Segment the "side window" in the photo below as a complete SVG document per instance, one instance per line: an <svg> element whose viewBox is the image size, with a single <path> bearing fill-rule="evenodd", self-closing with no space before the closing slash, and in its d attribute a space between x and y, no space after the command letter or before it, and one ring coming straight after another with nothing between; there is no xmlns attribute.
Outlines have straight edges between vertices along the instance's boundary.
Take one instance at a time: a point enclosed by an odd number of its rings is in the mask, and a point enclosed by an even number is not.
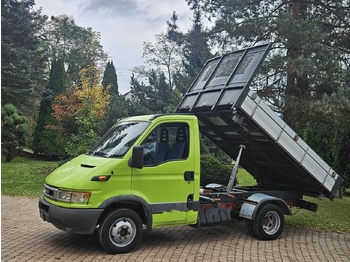
<svg viewBox="0 0 350 262"><path fill-rule="evenodd" d="M156 165L166 161L182 159L186 159L188 157L189 145L189 129L187 124L183 123L170 123L160 125L153 130L146 138L141 144L144 148L144 165L149 166Z"/></svg>
<svg viewBox="0 0 350 262"><path fill-rule="evenodd" d="M157 138L157 128L150 133L142 143L141 145L144 147L144 165L153 165L156 154Z"/></svg>

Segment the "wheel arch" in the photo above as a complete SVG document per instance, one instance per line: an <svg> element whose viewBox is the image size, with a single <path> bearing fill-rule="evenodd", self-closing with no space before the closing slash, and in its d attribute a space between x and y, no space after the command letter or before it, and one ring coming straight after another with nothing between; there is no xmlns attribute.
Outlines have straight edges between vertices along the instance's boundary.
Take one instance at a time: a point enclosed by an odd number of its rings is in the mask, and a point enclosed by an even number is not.
<svg viewBox="0 0 350 262"><path fill-rule="evenodd" d="M283 213L283 214L288 215L292 214L291 213L290 209L286 202L282 199L264 194L260 193L257 193L250 196L246 199L245 199L243 204L240 210L239 216L250 220L255 220L256 217L259 210L263 205L268 204L273 204L279 207Z"/></svg>
<svg viewBox="0 0 350 262"><path fill-rule="evenodd" d="M132 210L138 214L145 225L147 230L151 230L152 228L152 211L150 205L142 198L137 196L127 195L121 195L123 196L118 196L110 198L104 201L99 207L99 208L104 209L104 210L99 219L98 224L100 224L102 218L108 213L112 210L117 209L126 208Z"/></svg>

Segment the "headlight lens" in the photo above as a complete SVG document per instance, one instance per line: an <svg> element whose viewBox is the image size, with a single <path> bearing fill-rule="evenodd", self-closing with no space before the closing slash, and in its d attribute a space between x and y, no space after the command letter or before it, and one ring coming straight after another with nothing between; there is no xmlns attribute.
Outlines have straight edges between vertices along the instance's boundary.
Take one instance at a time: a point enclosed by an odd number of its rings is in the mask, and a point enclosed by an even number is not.
<svg viewBox="0 0 350 262"><path fill-rule="evenodd" d="M87 203L90 197L91 193L89 192L75 192L63 191L59 191L57 195L57 200L66 202L77 203Z"/></svg>

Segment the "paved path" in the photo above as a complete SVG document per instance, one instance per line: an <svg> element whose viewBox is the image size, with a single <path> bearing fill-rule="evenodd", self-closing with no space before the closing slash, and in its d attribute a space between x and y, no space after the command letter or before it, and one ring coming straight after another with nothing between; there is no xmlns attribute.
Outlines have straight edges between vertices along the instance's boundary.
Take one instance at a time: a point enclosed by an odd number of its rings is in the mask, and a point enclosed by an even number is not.
<svg viewBox="0 0 350 262"><path fill-rule="evenodd" d="M159 261L287 261L350 261L350 234L343 234L328 232L320 232L308 230L302 230L286 227L280 238L274 241L260 241L248 235L242 222L234 222L228 225L197 229L187 226L170 227L154 230L150 232L145 232L141 246L132 253L117 255L110 255L103 250L95 236L87 236L75 235L63 232L55 228L50 224L41 220L39 216L36 199L1 196L1 214L1 257L2 261L120 261L140 261L144 262Z"/></svg>

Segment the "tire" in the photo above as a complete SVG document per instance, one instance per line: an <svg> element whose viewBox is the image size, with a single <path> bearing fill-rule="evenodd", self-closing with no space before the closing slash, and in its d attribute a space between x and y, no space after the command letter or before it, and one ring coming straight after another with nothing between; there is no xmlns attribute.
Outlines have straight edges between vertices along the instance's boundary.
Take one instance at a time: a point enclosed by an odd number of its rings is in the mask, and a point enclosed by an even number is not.
<svg viewBox="0 0 350 262"><path fill-rule="evenodd" d="M273 204L265 204L259 208L257 215L253 223L252 228L254 233L259 239L266 240L273 240L278 238L281 234L283 230L284 224L284 215L281 209L277 205Z"/></svg>
<svg viewBox="0 0 350 262"><path fill-rule="evenodd" d="M108 252L112 254L127 253L132 251L140 245L143 234L143 228L141 219L137 213L129 209L118 209L112 211L105 216L100 224L98 231L98 238L102 247Z"/></svg>
<svg viewBox="0 0 350 262"><path fill-rule="evenodd" d="M245 219L245 227L248 233L254 237L256 237L256 234L254 233L253 226L253 221L248 219Z"/></svg>

